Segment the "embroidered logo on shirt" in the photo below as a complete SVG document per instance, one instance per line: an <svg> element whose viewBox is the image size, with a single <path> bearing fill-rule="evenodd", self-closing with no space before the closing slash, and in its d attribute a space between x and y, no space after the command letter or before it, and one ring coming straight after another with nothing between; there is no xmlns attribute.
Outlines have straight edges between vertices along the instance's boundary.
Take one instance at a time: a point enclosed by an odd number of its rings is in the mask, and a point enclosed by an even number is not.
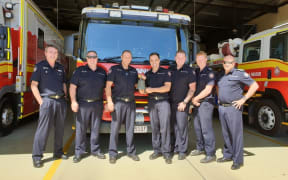
<svg viewBox="0 0 288 180"><path fill-rule="evenodd" d="M212 73L210 73L209 76L210 79L213 79L214 78L214 74Z"/></svg>
<svg viewBox="0 0 288 180"><path fill-rule="evenodd" d="M248 78L249 76L249 74L245 72L244 75L244 77Z"/></svg>
<svg viewBox="0 0 288 180"><path fill-rule="evenodd" d="M105 74L101 73L97 73L100 75L105 76Z"/></svg>

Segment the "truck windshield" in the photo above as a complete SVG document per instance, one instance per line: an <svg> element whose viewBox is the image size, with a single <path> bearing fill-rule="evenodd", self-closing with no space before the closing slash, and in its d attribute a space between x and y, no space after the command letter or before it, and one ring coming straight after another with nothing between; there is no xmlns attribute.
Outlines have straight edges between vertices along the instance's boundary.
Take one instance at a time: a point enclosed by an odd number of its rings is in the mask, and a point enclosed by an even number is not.
<svg viewBox="0 0 288 180"><path fill-rule="evenodd" d="M185 31L181 28L172 25L158 26L152 23L145 23L121 21L116 23L115 22L95 20L89 20L83 30L82 49L81 58L85 59L86 51L93 50L97 51L99 60L101 62L121 62L121 54L123 50L131 50L133 57L132 64L149 64L149 54L152 52L156 52L160 54L161 64L165 64L170 65L175 63L174 57L179 45L180 47L187 52L187 39Z"/></svg>

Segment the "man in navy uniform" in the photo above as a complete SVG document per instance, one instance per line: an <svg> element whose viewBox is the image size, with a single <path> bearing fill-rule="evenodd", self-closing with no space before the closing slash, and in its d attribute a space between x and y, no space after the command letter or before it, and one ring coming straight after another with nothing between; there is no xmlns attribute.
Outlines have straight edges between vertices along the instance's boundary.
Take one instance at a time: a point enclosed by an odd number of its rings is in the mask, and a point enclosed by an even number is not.
<svg viewBox="0 0 288 180"><path fill-rule="evenodd" d="M32 158L34 167L38 168L44 166L41 160L43 156L43 152L45 149L49 132L53 125L55 130L54 137L54 146L53 159L68 159L68 157L64 154L62 149L64 132L64 121L66 117L66 107L67 105L64 97L65 97L67 92L66 85L66 81L64 67L60 63L56 62L58 55L58 50L56 46L51 45L47 45L45 49L45 54L46 60L44 60L35 65L34 71L31 78L31 89L34 96L40 106L39 115L38 126L35 135L33 146Z"/></svg>
<svg viewBox="0 0 288 180"><path fill-rule="evenodd" d="M195 73L193 69L186 64L185 65L186 57L186 53L182 50L177 51L175 58L176 65L169 68L171 75L172 85L170 93L171 109L171 120L172 128L174 128L174 133L176 141L174 147L174 152L179 153L178 158L180 161L185 159L188 147L188 113L189 103L195 91L196 83Z"/></svg>
<svg viewBox="0 0 288 180"><path fill-rule="evenodd" d="M205 158L200 160L201 163L206 163L211 162L216 160L215 151L215 138L212 123L213 118L214 100L214 96L212 91L214 86L215 80L214 73L211 69L207 67L207 56L205 52L201 51L196 55L196 62L199 68L196 71L196 91L192 100L192 102L195 106L193 110L194 120L194 127L196 135L196 149L191 152L191 155L194 156L206 153Z"/></svg>
<svg viewBox="0 0 288 180"><path fill-rule="evenodd" d="M86 134L87 128L90 124L91 128L90 145L92 155L96 156L101 159L105 159L105 155L101 153L99 143L99 136L100 124L102 116L103 108L103 89L105 88L106 80L106 74L105 70L100 67L97 67L98 60L96 51L88 51L86 58L87 64L76 69L71 79L70 83L70 87L71 107L72 111L77 113L76 120L76 127L75 150L75 155L73 159L75 163L79 162L86 151Z"/></svg>
<svg viewBox="0 0 288 180"><path fill-rule="evenodd" d="M160 67L160 58L158 53L151 53L149 57L151 68L146 74L140 77L145 80L146 88L142 91L139 90L141 94L147 93L149 96L148 107L151 125L152 131L152 144L154 152L150 156L150 161L159 157L163 154L166 163L171 165L172 161L171 153L170 132L170 117L171 113L170 109L170 105L168 101L169 98L168 93L171 87L171 78L169 74L168 70Z"/></svg>
<svg viewBox="0 0 288 180"><path fill-rule="evenodd" d="M138 80L138 74L135 68L131 67L130 65L132 58L132 54L130 50L126 50L122 52L121 58L122 60L120 65L116 65L112 67L109 71L107 79L106 87L107 105L108 110L111 112L112 117L110 138L109 149L109 162L112 164L116 163L118 153L117 148L119 132L121 125L121 123L125 122L126 132L127 154L128 156L135 161L139 161L140 160L136 153L136 149L133 142L134 128L134 124L136 117L136 107L134 94L135 90L135 86ZM112 88L113 83L114 87Z"/></svg>
<svg viewBox="0 0 288 180"><path fill-rule="evenodd" d="M223 156L216 161L220 163L234 160L231 169L234 170L239 169L243 164L243 124L242 117L243 105L257 90L259 86L245 71L241 70L235 68L235 62L234 57L229 55L224 57L223 65L225 72L219 79L217 83L218 86L219 116L222 128L222 132L224 139L224 143ZM246 84L250 87L247 92L243 97L243 89Z"/></svg>

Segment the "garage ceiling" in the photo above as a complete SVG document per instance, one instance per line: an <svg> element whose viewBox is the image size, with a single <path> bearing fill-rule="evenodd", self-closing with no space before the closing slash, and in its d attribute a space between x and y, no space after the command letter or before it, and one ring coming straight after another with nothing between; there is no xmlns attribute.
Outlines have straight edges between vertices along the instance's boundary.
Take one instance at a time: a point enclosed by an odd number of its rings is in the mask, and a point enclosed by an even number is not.
<svg viewBox="0 0 288 180"><path fill-rule="evenodd" d="M190 30L192 34L194 31L194 17L195 19L195 27L196 33L200 35L202 42L207 44L207 48L211 47L215 48L218 41L226 39L230 37L236 37L247 38L250 33L254 33L256 30L256 26L247 26L246 23L255 18L266 13L277 13L278 7L282 6L288 3L288 0L194 0L120 0L116 0L121 5L143 5L152 7L153 8L160 5L171 10L178 13L189 15L192 21ZM111 4L116 1L106 0L58 0L58 28L61 30L70 30L77 31L81 17L81 9L88 6L94 6L98 4ZM57 26L57 0L33 0L42 10L53 23Z"/></svg>

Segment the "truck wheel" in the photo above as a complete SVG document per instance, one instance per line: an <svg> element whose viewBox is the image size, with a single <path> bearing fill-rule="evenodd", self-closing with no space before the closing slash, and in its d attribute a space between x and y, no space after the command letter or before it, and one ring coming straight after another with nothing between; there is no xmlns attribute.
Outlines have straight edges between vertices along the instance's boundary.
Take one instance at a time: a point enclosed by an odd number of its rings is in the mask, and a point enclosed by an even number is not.
<svg viewBox="0 0 288 180"><path fill-rule="evenodd" d="M0 134L1 136L9 134L13 129L15 124L16 113L13 107L11 100L9 102L9 100L6 96L0 103Z"/></svg>
<svg viewBox="0 0 288 180"><path fill-rule="evenodd" d="M256 120L255 122L258 129L260 133L265 134L263 135L273 136L277 135L280 131L281 125L282 119L281 121L282 115L280 109L272 100L264 99L265 100L260 100L259 103L256 108L255 119Z"/></svg>

